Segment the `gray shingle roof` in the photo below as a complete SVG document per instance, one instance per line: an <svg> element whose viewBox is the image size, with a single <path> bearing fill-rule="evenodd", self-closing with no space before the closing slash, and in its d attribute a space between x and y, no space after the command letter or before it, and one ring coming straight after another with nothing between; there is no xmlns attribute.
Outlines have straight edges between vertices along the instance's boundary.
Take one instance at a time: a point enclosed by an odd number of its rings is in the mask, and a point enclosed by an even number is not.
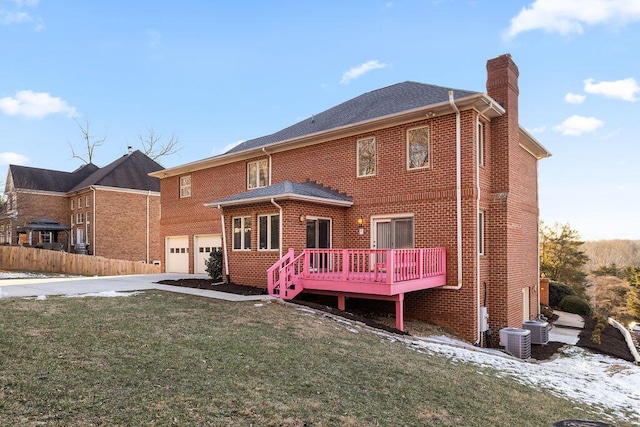
<svg viewBox="0 0 640 427"><path fill-rule="evenodd" d="M449 91L453 89L455 100L476 94L479 92L462 90L408 81L369 92L347 101L275 133L246 141L234 147L224 154L227 154L260 147L287 140L369 120L426 106L449 101Z"/></svg>
<svg viewBox="0 0 640 427"><path fill-rule="evenodd" d="M125 155L106 166L99 169L68 191L75 191L93 185L97 185L141 190L160 191L160 186L159 179L148 176L149 173L164 169L162 166L138 150L126 155Z"/></svg>
<svg viewBox="0 0 640 427"><path fill-rule="evenodd" d="M258 202L267 201L271 199L278 200L289 199L314 201L319 203L336 204L350 206L353 202L352 198L344 194L322 185L313 182L297 183L289 181L285 181L269 186L251 190L246 192L230 196L213 202L207 203L208 206L230 206Z"/></svg>
<svg viewBox="0 0 640 427"><path fill-rule="evenodd" d="M66 192L71 188L99 169L95 164L86 164L72 172L67 172L16 165L9 165L9 173L12 177L13 184L15 188L44 191L59 192Z"/></svg>
<svg viewBox="0 0 640 427"><path fill-rule="evenodd" d="M65 193L82 189L94 185L108 186L120 188L147 190L158 192L160 188L159 179L148 176L148 173L162 170L163 167L138 150L116 160L103 168L99 168L93 164L84 165L73 172L67 172L14 165L9 165L9 173L11 174L14 187L20 189L58 192Z"/></svg>

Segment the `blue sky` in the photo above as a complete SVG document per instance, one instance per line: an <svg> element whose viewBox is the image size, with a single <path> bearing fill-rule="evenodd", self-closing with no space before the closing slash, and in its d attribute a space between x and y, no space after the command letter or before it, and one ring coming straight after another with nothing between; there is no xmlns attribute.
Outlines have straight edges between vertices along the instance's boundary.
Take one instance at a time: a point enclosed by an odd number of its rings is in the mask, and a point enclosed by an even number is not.
<svg viewBox="0 0 640 427"><path fill-rule="evenodd" d="M640 0L582 0L470 1L466 0L326 1L195 1L165 2L0 0L0 182L5 182L7 163L71 171L83 164L71 152L82 153L84 145L78 124L89 123L93 139L107 139L94 153L94 162L101 167L127 152L127 146L142 148L138 136L146 136L150 127L165 140L175 134L182 150L159 161L167 168L218 154L240 141L268 134L365 92L407 80L485 92L486 60L510 52L520 69L520 123L554 154L539 164L541 218L548 223L567 222L586 239L626 238L640 240L640 170L633 159L640 157Z"/></svg>

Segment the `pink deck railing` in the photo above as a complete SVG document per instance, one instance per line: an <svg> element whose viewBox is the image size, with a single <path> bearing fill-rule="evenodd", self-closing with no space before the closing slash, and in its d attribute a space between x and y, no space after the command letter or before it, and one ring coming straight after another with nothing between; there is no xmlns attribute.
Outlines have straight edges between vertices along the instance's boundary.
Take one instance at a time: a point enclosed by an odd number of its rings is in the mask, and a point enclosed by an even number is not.
<svg viewBox="0 0 640 427"><path fill-rule="evenodd" d="M310 279L345 282L360 282L385 284L390 285L411 280L415 280L444 275L446 268L446 255L445 248L422 248L418 249L306 249L296 258L292 249L281 259L268 270L268 292L273 295L276 288L280 292L285 291L281 296L286 297L286 290L293 289L298 279ZM295 294L299 293L302 289L298 287Z"/></svg>

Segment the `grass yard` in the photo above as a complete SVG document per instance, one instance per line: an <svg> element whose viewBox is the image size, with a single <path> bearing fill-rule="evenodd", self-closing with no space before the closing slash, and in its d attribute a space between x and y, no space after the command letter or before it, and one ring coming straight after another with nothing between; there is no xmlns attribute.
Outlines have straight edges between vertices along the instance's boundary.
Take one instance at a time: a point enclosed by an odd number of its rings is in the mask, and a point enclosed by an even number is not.
<svg viewBox="0 0 640 427"><path fill-rule="evenodd" d="M353 327L280 303L235 303L153 290L126 298L74 298L52 297L46 300L0 299L0 426L179 425L223 426L422 426L549 426L559 419L588 417L587 407L495 376L472 365L453 363L445 357L427 355L370 333L354 333Z"/></svg>

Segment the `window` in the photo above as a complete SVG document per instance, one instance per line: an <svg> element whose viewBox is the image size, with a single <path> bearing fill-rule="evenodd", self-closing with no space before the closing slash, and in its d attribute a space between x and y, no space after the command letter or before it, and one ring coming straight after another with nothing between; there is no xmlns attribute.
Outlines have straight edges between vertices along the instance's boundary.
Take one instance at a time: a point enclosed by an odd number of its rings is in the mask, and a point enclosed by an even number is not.
<svg viewBox="0 0 640 427"><path fill-rule="evenodd" d="M75 216L76 215L72 214L70 220L71 226L74 226L75 224Z"/></svg>
<svg viewBox="0 0 640 427"><path fill-rule="evenodd" d="M75 209L75 199L74 201L72 198L71 203L70 209L73 210Z"/></svg>
<svg viewBox="0 0 640 427"><path fill-rule="evenodd" d="M407 169L422 169L430 167L429 142L429 128L425 126L423 127L415 128L407 130Z"/></svg>
<svg viewBox="0 0 640 427"><path fill-rule="evenodd" d="M191 197L191 175L187 176L180 177L180 198L184 198Z"/></svg>
<svg viewBox="0 0 640 427"><path fill-rule="evenodd" d="M480 255L484 255L485 251L484 243L485 231L485 215L484 211L479 211L478 214L478 251Z"/></svg>
<svg viewBox="0 0 640 427"><path fill-rule="evenodd" d="M84 221L84 216L82 212L78 213L77 212L76 219L76 223L78 224L82 224Z"/></svg>
<svg viewBox="0 0 640 427"><path fill-rule="evenodd" d="M484 166L484 148L485 150L484 143L484 126L482 122L478 121L477 132L477 150L478 166Z"/></svg>
<svg viewBox="0 0 640 427"><path fill-rule="evenodd" d="M86 228L86 243L88 246L90 242L91 230L91 229L89 221L89 217L87 215Z"/></svg>
<svg viewBox="0 0 640 427"><path fill-rule="evenodd" d="M261 250L275 250L279 249L279 214L273 214L269 215L263 215L258 217L258 248Z"/></svg>
<svg viewBox="0 0 640 427"><path fill-rule="evenodd" d="M250 250L251 246L251 237L252 217L239 217L233 219L233 250Z"/></svg>
<svg viewBox="0 0 640 427"><path fill-rule="evenodd" d="M90 197L88 194L85 198L85 207L89 207L90 203Z"/></svg>
<svg viewBox="0 0 640 427"><path fill-rule="evenodd" d="M52 233L50 232L46 232L40 231L39 234L39 242L42 243L52 243Z"/></svg>
<svg viewBox="0 0 640 427"><path fill-rule="evenodd" d="M374 137L369 138L361 139L357 141L357 176L360 177L376 175L376 146Z"/></svg>
<svg viewBox="0 0 640 427"><path fill-rule="evenodd" d="M247 163L247 188L250 189L263 187L267 186L268 176L268 163L267 159Z"/></svg>
<svg viewBox="0 0 640 427"><path fill-rule="evenodd" d="M82 198L80 197L78 197L77 205L78 209L82 208Z"/></svg>

